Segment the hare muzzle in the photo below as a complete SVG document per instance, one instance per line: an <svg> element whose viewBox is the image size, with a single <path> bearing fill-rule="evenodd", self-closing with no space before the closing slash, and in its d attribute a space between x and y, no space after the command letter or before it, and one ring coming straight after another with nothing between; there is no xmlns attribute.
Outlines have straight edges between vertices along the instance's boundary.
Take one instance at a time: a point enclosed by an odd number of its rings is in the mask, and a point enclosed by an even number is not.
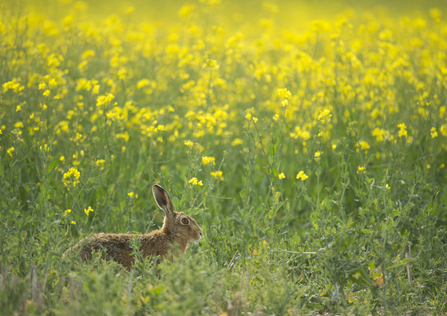
<svg viewBox="0 0 447 316"><path fill-rule="evenodd" d="M194 232L196 233L196 240L200 240L202 236L202 231L201 230L199 231Z"/></svg>

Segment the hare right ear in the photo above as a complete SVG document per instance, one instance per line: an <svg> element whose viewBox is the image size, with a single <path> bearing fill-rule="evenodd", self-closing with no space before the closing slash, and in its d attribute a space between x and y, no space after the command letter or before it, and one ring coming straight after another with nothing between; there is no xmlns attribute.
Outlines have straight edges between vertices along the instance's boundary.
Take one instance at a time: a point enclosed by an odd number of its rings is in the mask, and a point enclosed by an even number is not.
<svg viewBox="0 0 447 316"><path fill-rule="evenodd" d="M152 189L153 195L159 208L161 209L165 212L166 216L172 216L174 215L173 206L170 198L167 192L160 186L156 184L152 186Z"/></svg>

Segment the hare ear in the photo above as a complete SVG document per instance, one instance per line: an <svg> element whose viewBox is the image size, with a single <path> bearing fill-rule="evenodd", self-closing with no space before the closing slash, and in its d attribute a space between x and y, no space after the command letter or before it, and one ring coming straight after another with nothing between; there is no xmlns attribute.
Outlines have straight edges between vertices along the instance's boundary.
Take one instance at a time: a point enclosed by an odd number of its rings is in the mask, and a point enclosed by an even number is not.
<svg viewBox="0 0 447 316"><path fill-rule="evenodd" d="M163 210L167 216L169 216L167 215L173 216L173 206L170 198L167 192L160 186L156 184L152 186L152 191L157 204L159 208Z"/></svg>

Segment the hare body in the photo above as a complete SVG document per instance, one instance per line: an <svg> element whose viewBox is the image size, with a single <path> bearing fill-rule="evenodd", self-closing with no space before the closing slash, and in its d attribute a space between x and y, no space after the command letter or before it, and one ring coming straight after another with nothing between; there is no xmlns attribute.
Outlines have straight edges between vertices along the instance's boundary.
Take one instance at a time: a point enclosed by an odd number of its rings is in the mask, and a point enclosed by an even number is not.
<svg viewBox="0 0 447 316"><path fill-rule="evenodd" d="M136 238L140 238L140 250L144 258L159 256L161 260L165 259L169 254L173 255L174 248L177 247L181 254L185 253L188 245L189 241L197 240L201 239L202 231L197 223L193 218L182 212L174 212L172 203L166 191L158 185L154 185L152 189L155 199L158 205L165 213L163 227L159 230L154 231L148 234L139 235L131 234L123 234L101 233L81 240L71 249L64 254L64 258L69 251L80 251L80 256L83 261L90 261L92 258L92 252L104 251L104 260L113 260L129 270L134 261L133 251L131 247L132 240Z"/></svg>

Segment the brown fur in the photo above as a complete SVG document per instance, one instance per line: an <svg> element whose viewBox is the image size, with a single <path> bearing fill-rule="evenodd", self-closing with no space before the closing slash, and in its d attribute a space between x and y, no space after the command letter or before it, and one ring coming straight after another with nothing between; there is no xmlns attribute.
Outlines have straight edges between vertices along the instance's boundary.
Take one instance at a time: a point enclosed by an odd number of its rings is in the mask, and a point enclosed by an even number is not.
<svg viewBox="0 0 447 316"><path fill-rule="evenodd" d="M113 260L120 264L127 269L130 269L134 261L134 255L132 257L131 240L135 238L140 238L141 247L139 248L144 258L159 256L161 260L165 259L167 255L172 254L175 243L178 248L180 253L184 254L187 248L189 241L201 239L202 231L195 220L191 217L182 212L174 212L172 203L166 191L158 185L154 185L152 189L154 197L159 207L165 212L164 223L162 228L147 234L142 235L126 234L110 234L101 233L81 240L71 249L64 254L64 258L71 251L77 251L81 247L80 254L81 258L84 262L92 260L92 251L97 252L103 249L105 253L103 258L107 260ZM185 218L188 223L186 224L182 222Z"/></svg>

